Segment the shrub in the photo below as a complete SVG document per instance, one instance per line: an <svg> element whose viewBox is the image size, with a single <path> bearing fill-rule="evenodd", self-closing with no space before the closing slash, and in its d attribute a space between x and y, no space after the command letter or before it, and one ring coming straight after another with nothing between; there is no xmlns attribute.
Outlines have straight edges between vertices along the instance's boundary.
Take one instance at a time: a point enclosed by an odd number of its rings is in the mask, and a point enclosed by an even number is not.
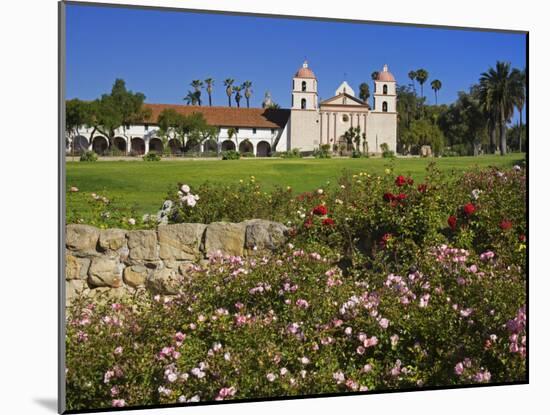
<svg viewBox="0 0 550 415"><path fill-rule="evenodd" d="M326 159L331 158L330 149L330 145L328 144L324 144L320 146L320 148L315 150L313 154L314 157L317 158L322 159Z"/></svg>
<svg viewBox="0 0 550 415"><path fill-rule="evenodd" d="M150 152L143 156L143 160L146 161L151 161L155 162L157 161L161 161L162 157L161 154L157 153L153 151L150 151Z"/></svg>
<svg viewBox="0 0 550 415"><path fill-rule="evenodd" d="M180 293L172 297L153 296L140 291L118 303L100 297L76 299L67 311L67 400L69 409L101 408L124 402L127 406L161 404L187 401L278 396L508 382L526 381L526 176L524 168L474 170L459 175L443 174L431 165L422 183L388 169L383 176L366 173L346 174L332 187L295 195L290 188L265 192L253 177L228 186L206 183L192 190L179 184L169 196L175 206L171 222L239 221L256 217L284 222L289 228L290 244L268 257L215 256L177 277ZM98 197L87 202L97 204L98 216L107 211L119 216L109 200ZM77 191L67 197L91 198Z"/></svg>
<svg viewBox="0 0 550 415"><path fill-rule="evenodd" d="M95 162L98 160L98 156L94 151L88 150L87 150L80 155L80 161L83 162Z"/></svg>
<svg viewBox="0 0 550 415"><path fill-rule="evenodd" d="M201 157L207 157L214 158L218 157L218 153L215 151L206 151L201 153Z"/></svg>
<svg viewBox="0 0 550 415"><path fill-rule="evenodd" d="M108 156L116 157L120 157L125 155L125 152L115 147L111 148L110 148L107 153Z"/></svg>
<svg viewBox="0 0 550 415"><path fill-rule="evenodd" d="M466 251L448 247L425 251L417 258L415 269L402 268L399 273L387 273L383 269L359 267L346 275L334 262L334 257L290 246L271 258L212 257L206 264L190 269L188 277L179 279L180 293L171 297L155 296L139 291L132 297L115 302L106 298L93 299L77 298L67 310L67 404L69 410L112 407L122 403L128 406L267 397L400 389L522 381L526 380L526 350L525 279L521 273L497 261L487 261Z"/></svg>
<svg viewBox="0 0 550 415"><path fill-rule="evenodd" d="M206 182L193 189L194 194L199 196L197 203L190 207L187 203L181 203L181 195L177 193L180 189L181 184L167 195L167 199L173 201L175 207L170 218L172 223L187 223L191 222L202 223L209 223L219 221L240 222L251 218L266 219L282 222L286 222L292 215L292 210L295 203L292 189L278 187L269 192L263 191L259 183L252 177L248 180L242 180L235 184L227 185Z"/></svg>
<svg viewBox="0 0 550 415"><path fill-rule="evenodd" d="M255 154L252 152L245 152L240 155L243 157L248 158L255 157Z"/></svg>
<svg viewBox="0 0 550 415"><path fill-rule="evenodd" d="M80 192L67 192L67 206L75 206L72 208L67 208L66 213L66 223L80 224L83 223L101 228L101 229L112 228L134 229L139 228L151 228L156 226L156 222L152 222L144 221L142 216L138 215L135 206L129 206L121 203L115 198L105 192L99 193L78 191Z"/></svg>
<svg viewBox="0 0 550 415"><path fill-rule="evenodd" d="M292 148L294 149L284 152L278 153L278 155L282 158L288 159L297 158L302 158L302 154L299 148Z"/></svg>
<svg viewBox="0 0 550 415"><path fill-rule="evenodd" d="M389 149L389 145L386 143L382 143L380 146L380 148L382 152L382 157L385 158L391 158L395 157L395 153L391 150Z"/></svg>
<svg viewBox="0 0 550 415"><path fill-rule="evenodd" d="M236 160L240 159L241 155L238 151L232 150L222 151L222 160Z"/></svg>

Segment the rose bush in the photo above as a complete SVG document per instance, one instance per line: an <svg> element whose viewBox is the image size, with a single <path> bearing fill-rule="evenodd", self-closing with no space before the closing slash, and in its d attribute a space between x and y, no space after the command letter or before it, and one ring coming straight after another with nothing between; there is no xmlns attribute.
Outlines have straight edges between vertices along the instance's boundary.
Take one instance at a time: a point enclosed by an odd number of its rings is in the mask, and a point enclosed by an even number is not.
<svg viewBox="0 0 550 415"><path fill-rule="evenodd" d="M388 169L383 177L364 173L343 176L336 185L297 195L288 187L265 193L254 177L232 186L203 185L192 189L181 182L170 195L175 207L169 219L173 222L239 221L252 218L274 219L291 227L289 245L269 257L228 257L219 255L193 267L181 278L179 295L161 298L142 290L116 302L108 297L76 298L67 309L67 401L69 409L99 408L356 391L366 391L501 382L526 381L526 324L526 181L523 169L473 171L457 176L444 175L432 167L421 184ZM74 191L70 197L84 197L102 212L112 208L112 201ZM140 222L129 225L129 214L119 214L128 226L147 226Z"/></svg>
<svg viewBox="0 0 550 415"><path fill-rule="evenodd" d="M444 245L425 252L417 259L415 269L402 268L399 273L374 272L358 268L346 275L334 263L335 258L290 246L278 255L268 258L213 257L206 265L195 267L181 282L181 294L169 297L153 296L143 291L118 302L80 298L69 309L67 321L67 378L68 408L75 409L126 406L353 391L376 391L389 389L517 381L525 380L525 278L518 266L510 269L495 256L489 260L469 251Z"/></svg>

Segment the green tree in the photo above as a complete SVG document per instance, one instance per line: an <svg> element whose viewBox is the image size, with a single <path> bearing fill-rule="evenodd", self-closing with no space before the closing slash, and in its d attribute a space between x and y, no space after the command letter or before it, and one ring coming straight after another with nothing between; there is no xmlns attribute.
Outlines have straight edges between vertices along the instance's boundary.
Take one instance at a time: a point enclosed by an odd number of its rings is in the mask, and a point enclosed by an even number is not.
<svg viewBox="0 0 550 415"><path fill-rule="evenodd" d="M522 143L523 123L522 114L525 103L526 95L526 68L520 71L519 77L519 81L521 84L521 88L516 100L515 106L519 114L518 142L519 146L518 148L521 153L522 149Z"/></svg>
<svg viewBox="0 0 550 415"><path fill-rule="evenodd" d="M347 151L352 151L354 148L354 143L355 145L355 149L360 152L361 132L361 131L360 127L350 127L349 129L345 131L343 137L346 142L347 146Z"/></svg>
<svg viewBox="0 0 550 415"><path fill-rule="evenodd" d="M120 79L116 79L110 94L104 94L90 105L90 122L92 128L108 138L109 146L113 146L115 133L118 128L122 127L124 134L128 125L135 123L142 122L150 117L151 113L149 109L144 108L143 104L145 99L145 95L139 92L135 93L127 89L124 80Z"/></svg>
<svg viewBox="0 0 550 415"><path fill-rule="evenodd" d="M401 136L403 148L407 152L414 154L418 154L422 145L428 145L431 147L433 154L437 155L440 154L443 147L444 139L443 134L437 125L433 124L430 120L423 119L413 120L409 129Z"/></svg>
<svg viewBox="0 0 550 415"><path fill-rule="evenodd" d="M371 79L374 81L376 81L378 77L379 71L373 71L371 74Z"/></svg>
<svg viewBox="0 0 550 415"><path fill-rule="evenodd" d="M245 81L242 86L243 89L244 87L244 95L246 99L247 107L248 108L250 107L249 102L252 95L252 82L250 81Z"/></svg>
<svg viewBox="0 0 550 415"><path fill-rule="evenodd" d="M212 78L208 78L204 81L206 85L206 90L208 95L209 101L209 106L212 106L212 96L214 80Z"/></svg>
<svg viewBox="0 0 550 415"><path fill-rule="evenodd" d="M234 86L233 89L235 93L235 100L238 108L239 106L240 108L240 102L242 98L241 92L242 90L242 86L236 85L238 86Z"/></svg>
<svg viewBox="0 0 550 415"><path fill-rule="evenodd" d="M234 137L235 137L236 141L236 148L238 149L239 142L238 144L237 129L232 127L227 130L227 135L230 140Z"/></svg>
<svg viewBox="0 0 550 415"><path fill-rule="evenodd" d="M411 78L411 85L415 94L416 94L415 81L417 76L417 72L413 70L412 70L408 72L408 76L410 80Z"/></svg>
<svg viewBox="0 0 550 415"><path fill-rule="evenodd" d="M433 89L435 96L435 105L439 104L438 103L438 96L437 94L440 89L441 89L442 85L441 81L437 79L436 79L431 82L431 88Z"/></svg>
<svg viewBox="0 0 550 415"><path fill-rule="evenodd" d="M460 92L457 101L444 109L438 118L438 125L447 140L447 144L453 148L460 146L468 151L466 153L477 155L480 145L488 142L487 129L487 122L485 114L479 102L473 93Z"/></svg>
<svg viewBox="0 0 550 415"><path fill-rule="evenodd" d="M187 95L182 99L188 104L186 105L192 105L194 106L198 104L200 99L197 95L197 92L195 91L188 91Z"/></svg>
<svg viewBox="0 0 550 415"><path fill-rule="evenodd" d="M491 68L486 72L482 73L479 82L479 90L480 100L484 109L492 118L490 125L492 137L496 137L496 131L498 127L500 135L499 146L501 155L506 154L506 124L510 121L519 98L523 93L523 88L521 80L521 72L517 69L512 69L510 63L497 61L495 68Z"/></svg>
<svg viewBox="0 0 550 415"><path fill-rule="evenodd" d="M204 83L200 80L193 80L190 85L194 88L195 91L194 91L198 105L201 106L202 104L201 95L201 91L203 87Z"/></svg>
<svg viewBox="0 0 550 415"><path fill-rule="evenodd" d="M418 69L416 72L416 78L415 76L416 81L420 84L421 92L421 97L423 98L424 96L423 91L423 87L424 83L428 80L429 75L427 71L424 69Z"/></svg>
<svg viewBox="0 0 550 415"><path fill-rule="evenodd" d="M369 85L366 83L364 82L359 85L359 97L363 102L367 103L370 96L370 92Z"/></svg>
<svg viewBox="0 0 550 415"><path fill-rule="evenodd" d="M74 98L76 99L66 100L66 106L65 129L67 136L72 140L71 150L74 154L76 144L74 140L80 135L79 129L91 124L91 107L90 103L81 100ZM77 150L86 150L81 148L80 148Z"/></svg>
<svg viewBox="0 0 550 415"><path fill-rule="evenodd" d="M228 104L230 108L231 106L231 99L233 92L233 87L234 79L229 78L224 81L224 85L226 88L226 93L228 97Z"/></svg>

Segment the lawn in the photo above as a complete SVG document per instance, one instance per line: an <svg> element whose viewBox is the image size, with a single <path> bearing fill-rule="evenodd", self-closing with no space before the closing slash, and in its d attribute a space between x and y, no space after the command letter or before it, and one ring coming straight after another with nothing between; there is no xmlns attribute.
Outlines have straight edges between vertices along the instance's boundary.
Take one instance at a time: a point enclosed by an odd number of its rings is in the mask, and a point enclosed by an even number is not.
<svg viewBox="0 0 550 415"><path fill-rule="evenodd" d="M169 189L179 182L184 182L192 186L205 182L231 183L253 175L260 182L269 188L277 185L290 186L297 192L309 191L320 187L327 186L327 182L334 182L344 170L352 172L366 171L370 173L382 174L386 168L391 167L391 160L378 158L365 159L297 159L291 160L277 159L259 160L249 159L234 161L206 160L166 161L158 162L126 161L104 161L93 163L83 163L68 161L66 165L66 179L67 189L71 186L77 186L81 192L104 192L119 202L135 207L139 214L157 212ZM492 166L509 167L524 159L524 154L513 154L503 157L495 156L438 158L435 162L437 167L444 171L463 171L471 168ZM406 158L398 158L393 161L393 167L396 172L412 176L416 180L422 180L427 166L434 159ZM72 205L69 201L67 209L87 209L87 205Z"/></svg>

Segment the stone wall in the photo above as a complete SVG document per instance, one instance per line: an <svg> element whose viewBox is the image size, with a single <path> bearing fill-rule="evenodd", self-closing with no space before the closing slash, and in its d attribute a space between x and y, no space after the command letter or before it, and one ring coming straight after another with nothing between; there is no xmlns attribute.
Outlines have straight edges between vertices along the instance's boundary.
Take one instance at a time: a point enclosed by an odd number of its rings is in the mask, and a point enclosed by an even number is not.
<svg viewBox="0 0 550 415"><path fill-rule="evenodd" d="M88 225L72 224L66 226L66 265L65 269L66 289L66 297L68 302L80 292L93 296L105 292L114 297L121 296L139 289L144 289L163 294L176 294L178 287L178 281L184 276L191 265L202 263L212 256L221 254L239 256L268 254L285 244L288 234L288 229L280 223L263 220L250 220L239 223L216 222L207 225L192 223L161 225L154 230L145 230L99 229Z"/></svg>

